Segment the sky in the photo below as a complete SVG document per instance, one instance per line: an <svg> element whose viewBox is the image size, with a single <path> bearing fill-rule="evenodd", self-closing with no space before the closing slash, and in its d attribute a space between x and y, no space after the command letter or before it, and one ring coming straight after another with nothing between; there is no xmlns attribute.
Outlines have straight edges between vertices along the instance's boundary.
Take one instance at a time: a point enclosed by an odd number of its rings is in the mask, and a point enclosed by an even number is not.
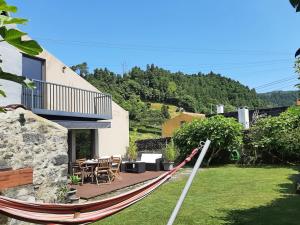
<svg viewBox="0 0 300 225"><path fill-rule="evenodd" d="M112 1L96 0L87 0L83 1L73 0L6 0L9 4L18 6L19 10L15 16L22 17L29 19L28 25L18 27L26 32L46 49L66 64L70 66L84 62L88 63L90 70L106 67L112 71L121 74L134 66L145 68L147 64L154 64L174 72L179 71L190 74L201 72L206 73L212 71L239 81L251 88L256 88L258 92L266 92L274 90L293 90L297 81L293 66L295 52L300 46L299 35L300 13L296 13L287 0L253 0L249 1L233 0L220 1L202 0L153 0L149 1L133 0L116 0Z"/></svg>

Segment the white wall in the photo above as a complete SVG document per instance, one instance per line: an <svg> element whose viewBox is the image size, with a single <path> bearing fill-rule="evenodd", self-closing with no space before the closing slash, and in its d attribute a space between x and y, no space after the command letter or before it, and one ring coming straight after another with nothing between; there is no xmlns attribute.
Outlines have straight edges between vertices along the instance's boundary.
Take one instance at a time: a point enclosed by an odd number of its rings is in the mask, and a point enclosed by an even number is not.
<svg viewBox="0 0 300 225"><path fill-rule="evenodd" d="M112 112L113 120L111 120L111 128L107 129L99 129L98 135L99 139L99 145L100 149L99 156L108 155L120 154L123 156L125 156L127 149L129 145L129 113L113 102Z"/></svg>
<svg viewBox="0 0 300 225"><path fill-rule="evenodd" d="M3 62L0 62L0 66L4 72L12 73L13 74L18 75L22 75L22 54L15 48L9 45L5 42L0 42L0 58ZM10 81L2 80L0 78L0 84L6 93L7 97L6 98L2 97L0 97L0 106L5 106L11 104L21 104L21 93L22 89L21 85L18 84Z"/></svg>
<svg viewBox="0 0 300 225"><path fill-rule="evenodd" d="M44 50L38 57L44 59L45 59L46 63L45 62L46 74L45 79L46 81L58 84L66 85L67 86L79 88L91 91L99 92L99 90L92 85L87 81L81 77L71 69L58 59L47 51L48 50Z"/></svg>

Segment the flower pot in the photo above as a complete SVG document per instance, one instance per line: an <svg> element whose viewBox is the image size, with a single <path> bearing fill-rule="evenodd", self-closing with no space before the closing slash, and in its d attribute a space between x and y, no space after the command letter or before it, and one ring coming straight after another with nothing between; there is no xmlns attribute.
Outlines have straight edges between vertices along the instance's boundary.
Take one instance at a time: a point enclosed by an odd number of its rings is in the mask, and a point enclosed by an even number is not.
<svg viewBox="0 0 300 225"><path fill-rule="evenodd" d="M163 162L163 166L165 171L169 171L173 169L174 162Z"/></svg>
<svg viewBox="0 0 300 225"><path fill-rule="evenodd" d="M67 202L70 203L78 203L80 198L76 196L77 190L75 188L71 188L67 191L66 195L67 193Z"/></svg>
<svg viewBox="0 0 300 225"><path fill-rule="evenodd" d="M75 188L70 188L67 192L67 196L71 196L76 195L77 191Z"/></svg>

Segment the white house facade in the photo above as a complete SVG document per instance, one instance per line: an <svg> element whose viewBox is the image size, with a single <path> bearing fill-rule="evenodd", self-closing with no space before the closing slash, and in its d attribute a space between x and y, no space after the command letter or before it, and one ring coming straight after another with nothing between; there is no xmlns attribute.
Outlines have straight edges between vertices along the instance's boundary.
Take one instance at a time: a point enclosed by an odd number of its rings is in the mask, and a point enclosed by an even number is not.
<svg viewBox="0 0 300 225"><path fill-rule="evenodd" d="M7 94L6 98L0 97L0 106L4 106L12 104L23 104L30 110L36 114L61 125L68 128L69 156L69 162L73 161L79 158L91 158L103 155L109 155L118 154L125 155L129 142L129 113L117 104L113 102L110 95L102 93L96 88L55 57L45 50L40 55L33 57L22 53L5 42L0 42L0 65L3 71L27 77L35 82L36 88L32 90L10 81L0 80L0 84Z"/></svg>

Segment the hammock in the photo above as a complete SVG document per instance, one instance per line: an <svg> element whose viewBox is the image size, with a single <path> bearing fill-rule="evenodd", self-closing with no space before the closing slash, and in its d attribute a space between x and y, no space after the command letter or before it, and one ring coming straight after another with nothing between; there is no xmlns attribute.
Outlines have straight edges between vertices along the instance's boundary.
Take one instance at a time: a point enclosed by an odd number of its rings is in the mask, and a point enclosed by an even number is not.
<svg viewBox="0 0 300 225"><path fill-rule="evenodd" d="M201 147L199 147L194 149L190 155L182 162L171 170L161 175L150 182L138 188L123 194L113 197L97 201L79 204L67 204L35 203L31 203L2 196L0 196L0 213L19 220L36 223L49 224L88 224L112 215L120 211L144 198L166 181L175 173L194 157L197 154Z"/></svg>

